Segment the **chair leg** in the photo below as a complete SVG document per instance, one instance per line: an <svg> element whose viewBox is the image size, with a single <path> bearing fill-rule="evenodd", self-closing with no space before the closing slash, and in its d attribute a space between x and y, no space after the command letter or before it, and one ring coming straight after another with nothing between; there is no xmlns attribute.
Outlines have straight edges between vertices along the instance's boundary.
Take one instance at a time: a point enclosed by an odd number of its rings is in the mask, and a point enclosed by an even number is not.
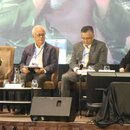
<svg viewBox="0 0 130 130"><path fill-rule="evenodd" d="M0 105L0 111L3 111L3 105Z"/></svg>

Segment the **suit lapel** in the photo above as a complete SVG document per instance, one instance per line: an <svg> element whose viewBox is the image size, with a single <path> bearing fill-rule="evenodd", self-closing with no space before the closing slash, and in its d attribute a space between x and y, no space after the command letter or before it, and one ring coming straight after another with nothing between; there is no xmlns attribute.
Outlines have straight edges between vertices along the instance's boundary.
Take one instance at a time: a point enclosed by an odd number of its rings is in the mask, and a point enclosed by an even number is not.
<svg viewBox="0 0 130 130"><path fill-rule="evenodd" d="M78 50L79 50L79 60L83 60L82 59L84 48L82 43L81 43ZM81 44L82 44L82 45L81 46Z"/></svg>
<svg viewBox="0 0 130 130"><path fill-rule="evenodd" d="M95 47L96 43L95 45L95 40L94 40L91 46L89 55L91 56L94 52L95 50L96 45Z"/></svg>
<svg viewBox="0 0 130 130"><path fill-rule="evenodd" d="M48 50L48 46L46 42L45 43L43 53L43 66L46 66L48 58L48 53L49 55Z"/></svg>

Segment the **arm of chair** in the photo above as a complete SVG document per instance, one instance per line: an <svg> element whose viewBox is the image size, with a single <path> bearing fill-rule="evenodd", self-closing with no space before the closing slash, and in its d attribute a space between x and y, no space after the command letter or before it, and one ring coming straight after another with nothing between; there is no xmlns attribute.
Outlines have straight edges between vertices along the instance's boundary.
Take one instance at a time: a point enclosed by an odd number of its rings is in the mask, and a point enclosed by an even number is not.
<svg viewBox="0 0 130 130"><path fill-rule="evenodd" d="M51 80L48 80L44 82L44 89L55 89L57 87L58 83L58 77L56 72L54 73L52 73L51 78Z"/></svg>
<svg viewBox="0 0 130 130"><path fill-rule="evenodd" d="M58 84L58 77L57 73L52 73L51 77L51 81L55 83L54 84L56 87Z"/></svg>
<svg viewBox="0 0 130 130"><path fill-rule="evenodd" d="M10 75L12 71L11 67L7 72L6 74L5 72L5 77L3 78L7 79Z"/></svg>
<svg viewBox="0 0 130 130"><path fill-rule="evenodd" d="M4 79L8 79L8 80L10 83L13 79L13 70L10 68L7 72L4 77Z"/></svg>

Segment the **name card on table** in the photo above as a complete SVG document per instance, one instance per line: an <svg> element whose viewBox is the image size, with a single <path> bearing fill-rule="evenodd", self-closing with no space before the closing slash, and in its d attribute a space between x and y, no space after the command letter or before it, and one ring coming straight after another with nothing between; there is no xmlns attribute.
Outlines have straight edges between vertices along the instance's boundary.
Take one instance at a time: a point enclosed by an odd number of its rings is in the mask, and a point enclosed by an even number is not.
<svg viewBox="0 0 130 130"><path fill-rule="evenodd" d="M115 70L100 70L97 72L115 72Z"/></svg>
<svg viewBox="0 0 130 130"><path fill-rule="evenodd" d="M22 84L5 84L4 88L23 88Z"/></svg>
<svg viewBox="0 0 130 130"><path fill-rule="evenodd" d="M88 72L95 72L95 70L85 69L81 70L78 70L77 72L80 76L80 74L83 75L87 75Z"/></svg>

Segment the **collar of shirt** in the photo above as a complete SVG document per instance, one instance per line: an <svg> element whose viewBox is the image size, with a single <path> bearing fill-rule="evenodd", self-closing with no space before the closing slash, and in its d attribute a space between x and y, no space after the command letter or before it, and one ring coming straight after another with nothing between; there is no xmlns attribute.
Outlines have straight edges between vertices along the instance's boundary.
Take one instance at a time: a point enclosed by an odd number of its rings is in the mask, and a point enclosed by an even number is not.
<svg viewBox="0 0 130 130"><path fill-rule="evenodd" d="M40 48L38 47L36 43L35 44L35 48L38 50L40 50L44 47L45 43L45 41L41 46Z"/></svg>
<svg viewBox="0 0 130 130"><path fill-rule="evenodd" d="M88 49L92 48L91 47L91 44L87 46L88 45L83 44L84 47Z"/></svg>
<svg viewBox="0 0 130 130"><path fill-rule="evenodd" d="M45 43L42 44L40 48L36 45L36 44L35 42L35 49L33 57L36 59L38 56L39 58L40 53L42 53L44 48Z"/></svg>

